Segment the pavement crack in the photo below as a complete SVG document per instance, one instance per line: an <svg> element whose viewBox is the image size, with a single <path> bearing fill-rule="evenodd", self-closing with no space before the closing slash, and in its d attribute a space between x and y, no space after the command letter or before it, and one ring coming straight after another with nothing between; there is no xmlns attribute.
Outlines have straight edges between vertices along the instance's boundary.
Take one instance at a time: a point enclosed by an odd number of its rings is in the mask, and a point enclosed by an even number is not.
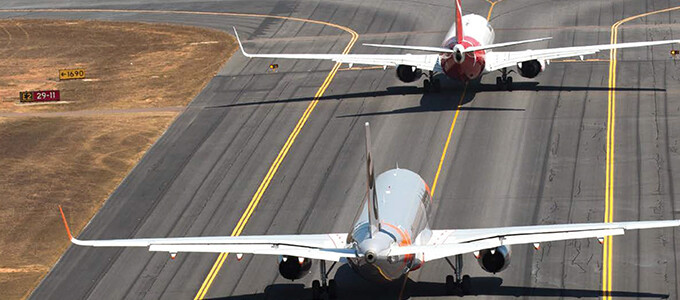
<svg viewBox="0 0 680 300"><path fill-rule="evenodd" d="M667 238L664 234L660 234L658 238L661 243L662 247L667 247L668 243L668 239Z"/></svg>
<svg viewBox="0 0 680 300"><path fill-rule="evenodd" d="M594 139L603 132L604 128L602 127L600 127L591 137L591 139ZM597 125L596 123L595 125Z"/></svg>
<svg viewBox="0 0 680 300"><path fill-rule="evenodd" d="M577 261L581 253L581 243L578 241L574 241L568 244L572 246L576 252L576 254L572 259L570 264L575 266L579 268L581 271L581 273L586 273L586 271ZM566 277L566 273L564 276Z"/></svg>
<svg viewBox="0 0 680 300"><path fill-rule="evenodd" d="M559 147L560 138L560 134L558 133L556 138L551 147L551 153L553 156L557 156L557 151Z"/></svg>
<svg viewBox="0 0 680 300"><path fill-rule="evenodd" d="M552 167L549 171L549 178L548 178L550 182L552 182L556 173L555 172L553 168Z"/></svg>
<svg viewBox="0 0 680 300"><path fill-rule="evenodd" d="M552 202L552 204L548 209L548 213L547 211L546 216L541 219L540 223L543 224L551 224L555 222L549 222L549 221L558 209L559 207L557 202L555 199L551 198Z"/></svg>
<svg viewBox="0 0 680 300"><path fill-rule="evenodd" d="M678 140L674 140L674 141L673 145L668 147L670 152L674 154L678 154Z"/></svg>

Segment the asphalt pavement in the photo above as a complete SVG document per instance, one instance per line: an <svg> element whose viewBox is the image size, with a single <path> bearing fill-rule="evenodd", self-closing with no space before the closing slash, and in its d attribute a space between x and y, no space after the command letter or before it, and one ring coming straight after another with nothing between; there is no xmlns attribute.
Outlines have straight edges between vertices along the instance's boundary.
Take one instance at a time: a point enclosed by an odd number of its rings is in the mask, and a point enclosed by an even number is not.
<svg viewBox="0 0 680 300"><path fill-rule="evenodd" d="M436 211L430 222L437 229L604 221L609 67L609 52L591 56L601 61L552 62L536 79L523 79L514 72L515 87L512 92L495 90L495 73L466 86L445 79L442 93L422 95L421 82L401 83L391 69L338 70L291 145L286 142L334 65L330 62L270 60L248 60L237 52L129 174L79 236L83 239L230 235L285 144L290 146L241 234L264 234L348 232L362 203L365 187L363 122L371 122L376 172L397 166L415 171L432 185L453 120L455 125L434 193ZM336 28L296 20L238 16L220 13L252 13L320 20L349 27L360 35L351 53L402 53L397 50L363 47L364 42L438 46L453 20L453 1L147 1L69 1L39 0L27 4L23 1L2 1L2 8L84 8L96 10L0 13L0 17L90 19L181 23L230 31L236 25L248 51L260 53L286 52L341 53L351 40L351 35ZM619 51L617 63L614 175L614 221L680 219L674 167L678 165L680 75L677 62L668 55L669 46ZM465 272L473 277L474 291L481 300L517 296L528 299L601 297L603 265L612 271L611 296L641 298L678 297L678 229L636 231L614 238L611 263L603 264L602 246L595 240L545 243L538 252L530 246L513 247L511 267L499 274L486 274L470 255L465 257ZM71 246L30 297L36 299L194 299L218 255L181 253L174 259L142 249L100 249ZM494 3L490 18L498 42L552 36L552 40L531 45L538 48L609 43L611 26L622 18L678 5L668 1L579 1L507 0ZM240 262L230 255L210 284L205 299L310 299L310 282L319 276L315 263L312 274L292 283L278 275L276 258L246 256ZM436 261L411 274L404 290L401 283L378 287L363 280L345 266L334 269L341 299L443 298L445 276L452 271L444 261ZM680 10L632 20L621 26L617 42L678 38ZM464 12L487 16L492 2L466 0L463 5ZM277 72L267 68L273 62L280 64Z"/></svg>

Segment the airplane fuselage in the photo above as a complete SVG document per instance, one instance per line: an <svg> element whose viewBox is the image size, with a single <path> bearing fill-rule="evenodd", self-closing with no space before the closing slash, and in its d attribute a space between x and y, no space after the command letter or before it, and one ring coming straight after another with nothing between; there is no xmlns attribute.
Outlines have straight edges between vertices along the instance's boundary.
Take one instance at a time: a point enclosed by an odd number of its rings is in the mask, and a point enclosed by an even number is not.
<svg viewBox="0 0 680 300"><path fill-rule="evenodd" d="M443 71L448 77L465 82L478 78L484 73L485 67L485 49L466 53L463 62L459 64L454 59L452 53L440 53L440 63ZM464 34L461 45L465 48L476 46L483 46L493 44L495 36L494 30L489 23L484 17L473 14L469 14L462 17L463 30ZM448 32L442 46L446 48L453 49L457 43L456 30L456 24L454 23Z"/></svg>
<svg viewBox="0 0 680 300"><path fill-rule="evenodd" d="M410 271L417 270L424 262L424 257L420 256L410 255L396 257L388 255L391 245L403 246L424 244L430 239L431 233L428 222L428 218L432 203L429 187L419 175L406 169L393 169L380 174L376 179L376 186L379 216L381 221L381 230L371 237L368 216L368 202L364 207L351 232L348 236L348 244L354 244L361 257L347 260L353 269L367 279L380 282L391 281L399 278Z"/></svg>

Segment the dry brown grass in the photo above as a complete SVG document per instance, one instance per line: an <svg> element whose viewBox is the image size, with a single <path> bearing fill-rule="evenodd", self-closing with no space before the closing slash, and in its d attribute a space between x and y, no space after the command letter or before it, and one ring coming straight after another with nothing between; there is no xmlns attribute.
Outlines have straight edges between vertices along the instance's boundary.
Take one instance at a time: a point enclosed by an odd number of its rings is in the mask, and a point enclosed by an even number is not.
<svg viewBox="0 0 680 300"><path fill-rule="evenodd" d="M0 147L2 154L0 161L0 188L2 195L0 214L0 226L4 229L0 235L3 247L0 247L0 287L5 297L20 298L45 274L69 244L56 209L59 203L67 207L74 230L79 230L97 210L103 201L174 118L174 114L163 115L107 116L92 118L31 118L10 120L0 124Z"/></svg>
<svg viewBox="0 0 680 300"><path fill-rule="evenodd" d="M79 21L10 20L0 22L0 53L3 57L0 74L0 112L38 112L179 106L187 104L205 85L234 50L233 40L225 33L182 26ZM0 233L0 299L24 299L69 245L56 205L61 203L67 210L72 229L77 233L96 212L103 202L176 116L177 112L145 112L58 117L0 118L0 225L3 229ZM56 88L62 90L62 98L74 102L66 105L16 106L19 90ZM93 82L73 81L57 82L57 68L85 67L89 78L100 79ZM219 42L197 45L191 43L217 41Z"/></svg>
<svg viewBox="0 0 680 300"><path fill-rule="evenodd" d="M225 33L217 31L176 25L89 21L3 20L0 24L0 55L3 59L0 69L0 111L56 111L107 108L129 108L179 106L184 105L199 92L207 81L236 49L233 38ZM72 102L67 105L17 106L19 91L51 89L60 89L62 100ZM84 67L89 81L58 81L58 69Z"/></svg>

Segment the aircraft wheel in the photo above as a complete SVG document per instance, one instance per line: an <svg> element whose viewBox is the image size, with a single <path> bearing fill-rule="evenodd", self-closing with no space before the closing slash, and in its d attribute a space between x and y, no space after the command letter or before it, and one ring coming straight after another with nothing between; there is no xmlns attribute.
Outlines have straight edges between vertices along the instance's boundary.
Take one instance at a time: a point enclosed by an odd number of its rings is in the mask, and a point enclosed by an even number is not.
<svg viewBox="0 0 680 300"><path fill-rule="evenodd" d="M452 275L448 275L447 274L445 283L446 293L448 295L455 295L456 293L456 284Z"/></svg>
<svg viewBox="0 0 680 300"><path fill-rule="evenodd" d="M434 79L432 82L432 87L434 91L435 92L437 93L441 91L441 84L439 79Z"/></svg>
<svg viewBox="0 0 680 300"><path fill-rule="evenodd" d="M424 93L429 93L431 88L431 84L429 80L425 79L423 82L423 89Z"/></svg>
<svg viewBox="0 0 680 300"><path fill-rule="evenodd" d="M331 279L328 283L328 293L329 299L337 299L337 285L335 280Z"/></svg>
<svg viewBox="0 0 680 300"><path fill-rule="evenodd" d="M463 294L469 295L470 293L471 295L472 286L471 277L468 275L464 275L462 278L461 287Z"/></svg>
<svg viewBox="0 0 680 300"><path fill-rule="evenodd" d="M316 280L315 279L312 283L312 299L315 300L320 300L321 298L321 286L320 281Z"/></svg>
<svg viewBox="0 0 680 300"><path fill-rule="evenodd" d="M508 76L506 82L508 91L512 91L512 84L513 82L512 77Z"/></svg>
<svg viewBox="0 0 680 300"><path fill-rule="evenodd" d="M501 77L499 76L497 77L496 78L496 86L499 91L503 86L503 81Z"/></svg>

